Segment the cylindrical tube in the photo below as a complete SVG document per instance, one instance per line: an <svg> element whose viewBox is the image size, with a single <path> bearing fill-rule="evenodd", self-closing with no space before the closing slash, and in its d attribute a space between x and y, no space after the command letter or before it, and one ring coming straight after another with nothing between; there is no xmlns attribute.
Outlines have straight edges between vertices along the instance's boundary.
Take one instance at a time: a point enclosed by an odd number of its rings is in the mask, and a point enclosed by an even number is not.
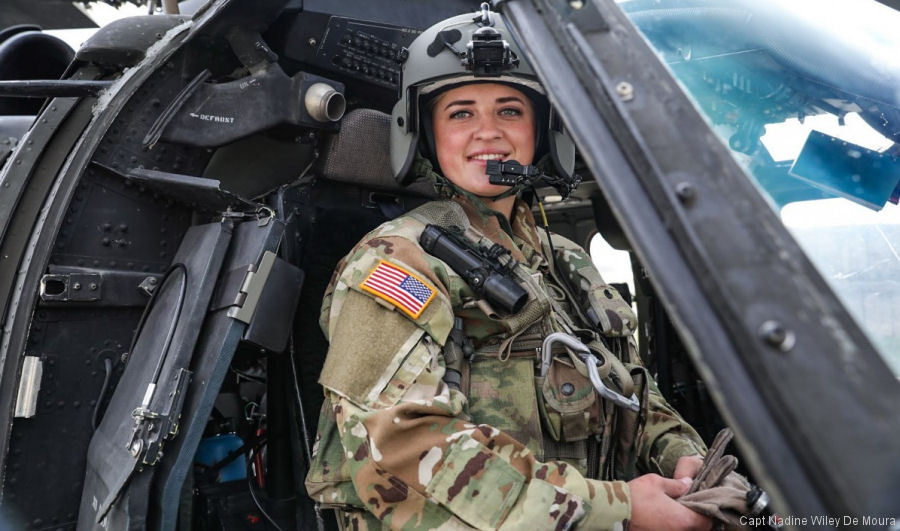
<svg viewBox="0 0 900 531"><path fill-rule="evenodd" d="M308 87L304 96L304 104L307 111L312 118L321 122L336 121L340 120L346 109L346 102L344 96L330 85L321 83L315 83Z"/></svg>
<svg viewBox="0 0 900 531"><path fill-rule="evenodd" d="M472 254L465 248L461 246L439 228L433 225L428 225L422 233L419 241L424 250L440 259L449 265L452 269L465 278L468 283L471 272L482 269L481 260ZM479 292L484 276L479 276L475 283Z"/></svg>
<svg viewBox="0 0 900 531"><path fill-rule="evenodd" d="M498 305L511 313L518 313L522 308L529 298L527 292L512 279L493 272L486 279L484 285L484 290L486 298L493 304Z"/></svg>

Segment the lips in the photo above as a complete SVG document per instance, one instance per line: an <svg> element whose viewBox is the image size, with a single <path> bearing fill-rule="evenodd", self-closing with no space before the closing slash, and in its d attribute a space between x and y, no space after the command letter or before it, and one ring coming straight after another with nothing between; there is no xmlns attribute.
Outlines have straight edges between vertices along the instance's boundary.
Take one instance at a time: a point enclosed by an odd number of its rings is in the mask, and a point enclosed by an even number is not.
<svg viewBox="0 0 900 531"><path fill-rule="evenodd" d="M503 160L508 157L509 153L501 152L480 152L467 156L467 159L471 161L485 162L491 160Z"/></svg>

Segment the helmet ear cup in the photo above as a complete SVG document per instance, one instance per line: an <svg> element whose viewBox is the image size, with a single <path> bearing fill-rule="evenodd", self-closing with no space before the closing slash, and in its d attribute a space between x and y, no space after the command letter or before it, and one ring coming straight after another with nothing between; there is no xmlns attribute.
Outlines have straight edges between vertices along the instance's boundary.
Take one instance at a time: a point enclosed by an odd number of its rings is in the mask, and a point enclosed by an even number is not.
<svg viewBox="0 0 900 531"><path fill-rule="evenodd" d="M416 178L410 171L415 159L415 153L418 142L418 134L417 130L407 131L406 117L406 99L402 99L395 104L391 115L390 132L390 157L392 169L396 180L400 185L405 186L411 183Z"/></svg>
<svg viewBox="0 0 900 531"><path fill-rule="evenodd" d="M549 131L548 144L549 142L549 151L553 160L557 174L561 177L568 180L573 178L576 154L576 149L574 144L569 136L558 130L553 129Z"/></svg>

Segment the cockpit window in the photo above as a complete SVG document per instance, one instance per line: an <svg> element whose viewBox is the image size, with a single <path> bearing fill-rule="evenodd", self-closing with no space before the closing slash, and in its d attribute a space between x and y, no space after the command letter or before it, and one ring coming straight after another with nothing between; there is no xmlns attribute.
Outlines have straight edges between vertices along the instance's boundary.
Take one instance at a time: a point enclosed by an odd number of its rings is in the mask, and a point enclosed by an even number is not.
<svg viewBox="0 0 900 531"><path fill-rule="evenodd" d="M785 224L897 374L900 375L900 127L900 35L900 12L870 0L813 1L807 0L623 0L619 5L651 44Z"/></svg>

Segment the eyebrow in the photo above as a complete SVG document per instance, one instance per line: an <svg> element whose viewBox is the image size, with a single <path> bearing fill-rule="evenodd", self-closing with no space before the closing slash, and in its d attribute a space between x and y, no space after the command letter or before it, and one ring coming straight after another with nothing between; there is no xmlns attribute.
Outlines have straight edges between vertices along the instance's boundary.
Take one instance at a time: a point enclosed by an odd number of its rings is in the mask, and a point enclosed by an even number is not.
<svg viewBox="0 0 900 531"><path fill-rule="evenodd" d="M453 106L460 106L471 105L475 104L475 100L454 100L445 105L444 110L446 110ZM524 105L524 101L520 97L514 96L505 97L497 98L496 103L500 104L512 102L518 102Z"/></svg>

